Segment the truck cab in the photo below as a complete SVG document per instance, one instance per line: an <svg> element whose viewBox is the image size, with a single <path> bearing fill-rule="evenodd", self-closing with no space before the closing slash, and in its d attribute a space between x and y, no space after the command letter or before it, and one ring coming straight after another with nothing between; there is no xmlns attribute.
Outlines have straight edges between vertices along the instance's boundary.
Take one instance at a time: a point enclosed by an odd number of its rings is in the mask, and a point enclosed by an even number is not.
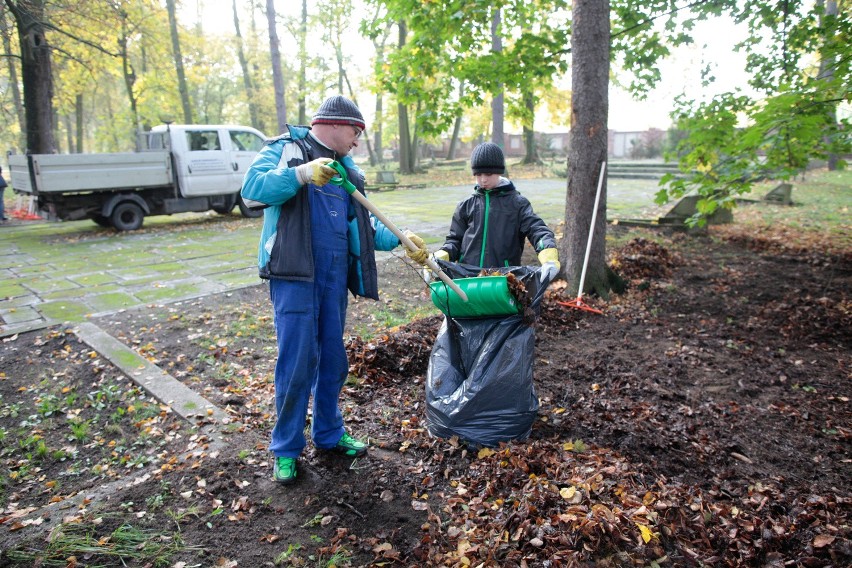
<svg viewBox="0 0 852 568"><path fill-rule="evenodd" d="M175 173L182 196L186 198L238 193L241 187L242 180L256 153L262 148L265 137L260 131L246 126L230 125L159 125L149 132L148 150L169 150L173 156Z"/></svg>

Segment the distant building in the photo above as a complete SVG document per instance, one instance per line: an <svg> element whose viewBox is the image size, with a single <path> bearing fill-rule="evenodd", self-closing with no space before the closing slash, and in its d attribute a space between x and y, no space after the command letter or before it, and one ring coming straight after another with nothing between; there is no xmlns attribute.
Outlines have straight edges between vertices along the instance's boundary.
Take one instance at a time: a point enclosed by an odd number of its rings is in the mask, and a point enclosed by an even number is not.
<svg viewBox="0 0 852 568"><path fill-rule="evenodd" d="M641 143L646 131L621 132L613 130L608 130L608 154L610 158L624 158L631 157L631 151L633 147Z"/></svg>

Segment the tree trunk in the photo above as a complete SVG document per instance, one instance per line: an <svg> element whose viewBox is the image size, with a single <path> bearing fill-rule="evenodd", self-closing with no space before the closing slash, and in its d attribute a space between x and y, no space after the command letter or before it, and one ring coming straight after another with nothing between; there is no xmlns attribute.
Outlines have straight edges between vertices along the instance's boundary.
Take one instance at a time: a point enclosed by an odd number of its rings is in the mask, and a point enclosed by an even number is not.
<svg viewBox="0 0 852 568"><path fill-rule="evenodd" d="M189 93L186 80L182 55L180 45L176 15L175 10L175 0L166 0L170 29L173 53L177 76L179 92L184 115L184 120L186 124L193 124L193 119L192 110Z"/></svg>
<svg viewBox="0 0 852 568"><path fill-rule="evenodd" d="M608 88L610 37L609 0L575 0L573 6L573 31L571 39L572 59L572 120L567 172L568 176L564 235L559 245L561 259L564 264L563 272L568 282L566 293L574 295L579 290L600 172L607 155ZM611 288L605 258L606 209L606 181L604 177L592 239L585 279L582 292L592 291L606 298Z"/></svg>
<svg viewBox="0 0 852 568"><path fill-rule="evenodd" d="M84 119L83 121L84 113L84 105L83 103L84 99L83 94L77 94L75 101L76 133L76 153L83 153Z"/></svg>
<svg viewBox="0 0 852 568"><path fill-rule="evenodd" d="M405 174L409 174L413 173L410 156L412 149L410 145L411 141L409 128L408 111L406 105L398 102L399 145L398 157L399 159L400 173ZM406 25L404 21L398 22L398 46L400 50L405 46L407 31Z"/></svg>
<svg viewBox="0 0 852 568"><path fill-rule="evenodd" d="M74 133L74 129L72 126L72 117L68 114L64 114L63 118L65 125L66 144L68 149L68 154L75 153Z"/></svg>
<svg viewBox="0 0 852 568"><path fill-rule="evenodd" d="M373 132L374 140L373 147L374 153L371 153L371 166L380 165L383 161L383 118L383 94L381 90L376 94L375 111L375 123L373 127ZM392 27L389 23L385 28L381 37L381 42L377 38L373 40L373 44L376 55L376 67L381 67L384 63L384 52L386 43L391 31Z"/></svg>
<svg viewBox="0 0 852 568"><path fill-rule="evenodd" d="M411 140L409 154L409 171L413 173L417 172L420 166L419 143L419 134L418 132L415 118L414 126L411 135ZM415 110L415 117L419 116L422 110L420 101L418 101Z"/></svg>
<svg viewBox="0 0 852 568"><path fill-rule="evenodd" d="M342 76L347 86L350 98L355 103L356 107L360 108L354 91L345 69L341 68ZM371 164L374 162L373 151L368 132L367 132L369 125L367 125L364 130L362 139L366 145Z"/></svg>
<svg viewBox="0 0 852 568"><path fill-rule="evenodd" d="M266 0L267 21L272 69L277 123L277 133L282 133L286 131L287 120L286 115L285 88L284 78L281 63L280 49L276 23L276 13L274 5L274 0Z"/></svg>
<svg viewBox="0 0 852 568"><path fill-rule="evenodd" d="M461 113L455 120L452 134L446 158L448 160L453 160L457 150L462 119ZM459 100L464 96L465 82L462 80L459 85Z"/></svg>
<svg viewBox="0 0 852 568"><path fill-rule="evenodd" d="M405 174L409 174L413 173L411 166L411 162L410 155L412 151L411 145L408 116L408 108L402 103L398 104L399 140L399 159L400 173Z"/></svg>
<svg viewBox="0 0 852 568"><path fill-rule="evenodd" d="M136 74L129 57L128 48L128 40L126 16L126 12L121 12L121 29L119 37L117 41L121 58L123 77L126 90L130 104L133 123L133 127L138 130L140 125L137 99L134 92L134 88L136 81ZM137 140L137 150L141 150L138 147L138 137Z"/></svg>
<svg viewBox="0 0 852 568"><path fill-rule="evenodd" d="M300 62L298 86L299 90L298 95L298 124L302 125L306 125L308 121L306 107L307 85L306 75L307 63L308 59L306 46L308 13L307 10L307 0L302 0L302 6L301 23L299 35L299 54Z"/></svg>
<svg viewBox="0 0 852 568"><path fill-rule="evenodd" d="M529 122L524 121L523 130L523 136L525 144L525 157L523 161L524 164L540 164L541 160L538 154L535 140L534 129L535 103L534 97L532 91L523 92L523 100L529 117Z"/></svg>
<svg viewBox="0 0 852 568"><path fill-rule="evenodd" d="M335 47L335 53L338 69L338 93L343 93L344 73L343 55L342 46L339 42Z"/></svg>
<svg viewBox="0 0 852 568"><path fill-rule="evenodd" d="M240 65L243 78L243 83L246 95L249 111L250 124L254 127L263 130L262 126L258 119L257 105L254 99L254 91L246 57L244 51L236 0L233 0L232 4L234 25L238 59Z"/></svg>
<svg viewBox="0 0 852 568"><path fill-rule="evenodd" d="M834 57L823 52L821 55L818 75L818 79L831 83L834 79L834 70L836 63ZM836 17L838 14L838 4L836 0L817 0L817 5L824 5L824 14L821 18L820 24L824 24L822 20L826 17ZM827 169L830 171L836 171L839 163L839 157L836 153L828 154L827 163ZM832 124L837 124L837 112L835 103L828 103L827 120Z"/></svg>
<svg viewBox="0 0 852 568"><path fill-rule="evenodd" d="M374 133L374 140L373 147L374 151L371 155L371 159L370 164L373 166L381 164L383 161L382 137L383 131L382 123L383 119L383 100L382 93L380 92L376 94L375 111L375 115L373 131Z"/></svg>
<svg viewBox="0 0 852 568"><path fill-rule="evenodd" d="M492 142L498 145L502 150L505 146L503 122L504 122L504 101L502 83L497 83L497 91L492 98ZM502 37L498 34L501 21L501 10L498 8L493 10L491 27L492 39L492 52L498 53L502 52Z"/></svg>
<svg viewBox="0 0 852 568"><path fill-rule="evenodd" d="M17 72L17 67L13 58L9 57L6 59L8 67L9 77L9 87L12 93L15 112L18 121L19 129L18 149L22 149L26 147L26 123L25 112L20 89ZM0 33L2 37L4 52L8 54L12 54L11 33L11 27L5 16L5 12L0 13Z"/></svg>
<svg viewBox="0 0 852 568"><path fill-rule="evenodd" d="M21 78L23 86L23 100L25 113L26 151L30 153L44 154L56 152L56 143L54 131L53 87L50 48L44 33L44 1L34 0L26 2L6 3L16 20L21 54Z"/></svg>

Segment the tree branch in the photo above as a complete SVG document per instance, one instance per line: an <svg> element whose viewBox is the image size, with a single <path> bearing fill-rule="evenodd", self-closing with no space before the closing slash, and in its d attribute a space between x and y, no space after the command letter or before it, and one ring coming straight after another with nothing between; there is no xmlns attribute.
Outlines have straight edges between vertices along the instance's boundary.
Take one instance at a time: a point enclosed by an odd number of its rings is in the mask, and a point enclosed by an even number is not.
<svg viewBox="0 0 852 568"><path fill-rule="evenodd" d="M93 48L103 53L112 57L119 57L120 54L111 52L103 48L102 46L85 39L79 37L51 24L44 22L42 26L61 34L71 39Z"/></svg>
<svg viewBox="0 0 852 568"><path fill-rule="evenodd" d="M611 34L611 37L614 38L620 35L629 33L635 29L640 28L662 17L670 15L680 11L681 10L690 8L694 6L709 3L716 4L718 0L696 0L696 1L686 5L646 19L630 27Z"/></svg>

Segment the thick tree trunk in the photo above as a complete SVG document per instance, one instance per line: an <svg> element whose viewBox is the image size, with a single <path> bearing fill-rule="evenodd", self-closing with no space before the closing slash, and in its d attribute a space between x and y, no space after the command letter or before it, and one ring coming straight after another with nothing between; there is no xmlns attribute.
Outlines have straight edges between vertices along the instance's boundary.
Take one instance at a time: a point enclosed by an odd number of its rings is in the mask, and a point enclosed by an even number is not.
<svg viewBox="0 0 852 568"><path fill-rule="evenodd" d="M243 41L241 32L236 0L233 0L232 4L233 14L233 18L238 59L241 69L246 97L249 110L250 125L263 131L262 125L259 121L257 109L257 105L254 99L254 90L248 65L243 46Z"/></svg>
<svg viewBox="0 0 852 568"><path fill-rule="evenodd" d="M277 33L276 18L276 13L274 5L274 0L266 0L266 12L272 69L277 123L277 133L282 133L286 131L287 118L286 115L285 88L284 78L281 63L279 40Z"/></svg>
<svg viewBox="0 0 852 568"><path fill-rule="evenodd" d="M169 21L173 53L178 83L178 88L184 115L184 120L186 124L193 124L193 119L192 108L186 80L182 55L180 45L176 15L175 4L175 0L166 0L167 9Z"/></svg>
<svg viewBox="0 0 852 568"><path fill-rule="evenodd" d="M21 54L21 78L23 86L23 97L26 128L26 151L30 153L46 154L56 152L56 142L54 130L53 85L51 62L51 49L44 32L44 1L34 0L26 2L6 3L16 20Z"/></svg>
<svg viewBox="0 0 852 568"><path fill-rule="evenodd" d="M504 136L504 101L502 84L497 84L497 90L492 99L492 142L496 144L502 149L505 145ZM492 52L498 53L502 52L502 39L499 33L499 29L501 21L501 12L499 8L493 10L491 27L492 39Z"/></svg>
<svg viewBox="0 0 852 568"><path fill-rule="evenodd" d="M607 154L608 90L610 38L609 0L575 0L573 4L573 31L571 40L572 58L572 120L567 172L568 176L564 235L559 245L564 274L568 283L566 293L577 295L585 257L600 171ZM606 179L604 179L596 217L583 292L593 292L606 297L611 288L605 259L606 205Z"/></svg>

